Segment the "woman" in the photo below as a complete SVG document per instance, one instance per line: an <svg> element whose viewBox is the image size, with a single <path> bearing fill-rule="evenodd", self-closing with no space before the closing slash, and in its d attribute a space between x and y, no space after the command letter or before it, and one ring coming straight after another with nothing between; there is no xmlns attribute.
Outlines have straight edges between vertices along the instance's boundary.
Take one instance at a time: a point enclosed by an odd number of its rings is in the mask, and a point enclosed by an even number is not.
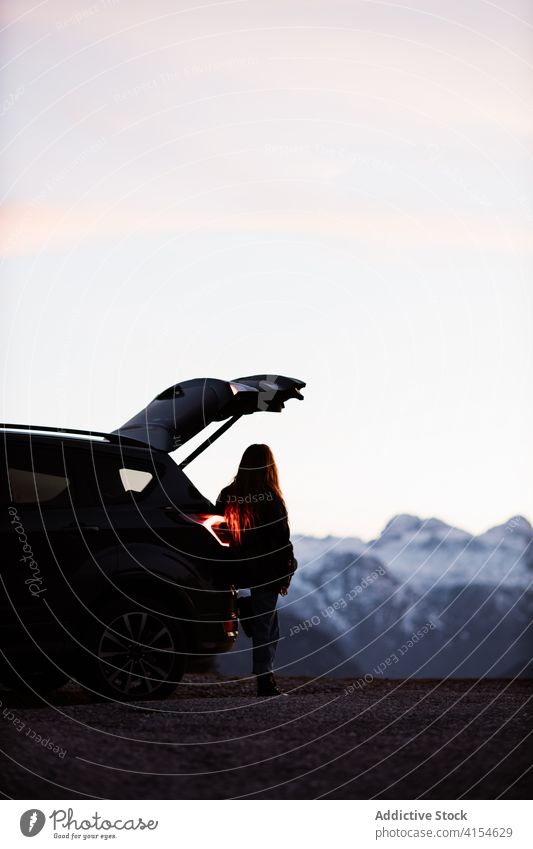
<svg viewBox="0 0 533 849"><path fill-rule="evenodd" d="M292 575L297 567L293 554L286 508L279 485L277 468L271 449L265 444L252 444L244 451L235 479L220 494L216 502L224 509L225 520L230 531L231 545L238 561L234 582L240 587L249 587L251 591L251 617L248 623L253 643L253 672L257 677L257 696L284 695L277 685L273 673L273 663L279 636L278 616L276 606L279 593L286 596Z"/></svg>

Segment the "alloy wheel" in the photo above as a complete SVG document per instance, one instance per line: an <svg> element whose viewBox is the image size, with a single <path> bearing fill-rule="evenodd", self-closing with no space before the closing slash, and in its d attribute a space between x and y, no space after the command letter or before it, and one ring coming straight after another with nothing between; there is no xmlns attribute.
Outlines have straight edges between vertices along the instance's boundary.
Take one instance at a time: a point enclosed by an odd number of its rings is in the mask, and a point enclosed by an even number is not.
<svg viewBox="0 0 533 849"><path fill-rule="evenodd" d="M147 611L132 611L122 613L107 625L99 641L98 654L100 670L108 686L117 693L128 698L150 696L163 684L167 684L172 675L176 659L175 653L177 648L171 629L158 615Z"/></svg>

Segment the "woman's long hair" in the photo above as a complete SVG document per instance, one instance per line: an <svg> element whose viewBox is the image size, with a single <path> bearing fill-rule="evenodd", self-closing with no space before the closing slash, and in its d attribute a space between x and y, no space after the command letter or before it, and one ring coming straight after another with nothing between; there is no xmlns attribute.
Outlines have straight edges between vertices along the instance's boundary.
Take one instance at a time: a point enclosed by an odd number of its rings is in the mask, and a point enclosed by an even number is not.
<svg viewBox="0 0 533 849"><path fill-rule="evenodd" d="M227 497L224 514L226 523L230 531L234 544L239 544L241 540L243 531L257 525L263 504L276 500L286 514L286 509L279 483L278 472L274 457L270 448L264 444L251 444L243 453L237 473L226 491Z"/></svg>

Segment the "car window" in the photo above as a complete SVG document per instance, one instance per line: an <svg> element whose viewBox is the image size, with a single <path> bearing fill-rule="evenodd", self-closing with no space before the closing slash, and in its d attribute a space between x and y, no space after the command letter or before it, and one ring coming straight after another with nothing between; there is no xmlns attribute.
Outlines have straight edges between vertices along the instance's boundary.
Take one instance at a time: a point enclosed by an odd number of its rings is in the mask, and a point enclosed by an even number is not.
<svg viewBox="0 0 533 849"><path fill-rule="evenodd" d="M134 468L120 468L119 471L120 478L125 491L130 491L139 493L143 491L153 478L152 472L150 472Z"/></svg>
<svg viewBox="0 0 533 849"><path fill-rule="evenodd" d="M75 450L71 448L66 454L68 472L72 480L73 503L78 506L107 505L118 503L131 503L132 497L141 498L149 491L156 472L153 466L148 462L126 459L118 453L107 453L81 449Z"/></svg>
<svg viewBox="0 0 533 849"><path fill-rule="evenodd" d="M18 504L43 503L53 502L57 503L66 501L68 504L67 490L69 482L65 476L9 467L9 480L13 501Z"/></svg>
<svg viewBox="0 0 533 849"><path fill-rule="evenodd" d="M37 443L28 442L24 445L9 446L6 452L7 466L7 475L11 500L18 504L45 504L49 506L66 506L70 505L69 481L59 446L43 446Z"/></svg>

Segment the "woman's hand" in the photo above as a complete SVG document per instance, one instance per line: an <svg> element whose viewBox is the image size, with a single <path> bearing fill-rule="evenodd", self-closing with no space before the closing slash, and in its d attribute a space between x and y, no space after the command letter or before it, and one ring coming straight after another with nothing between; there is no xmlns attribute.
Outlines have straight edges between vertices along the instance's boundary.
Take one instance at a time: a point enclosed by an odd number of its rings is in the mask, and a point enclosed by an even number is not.
<svg viewBox="0 0 533 849"><path fill-rule="evenodd" d="M282 596L287 596L288 594L288 586L282 586L280 589L279 594Z"/></svg>

